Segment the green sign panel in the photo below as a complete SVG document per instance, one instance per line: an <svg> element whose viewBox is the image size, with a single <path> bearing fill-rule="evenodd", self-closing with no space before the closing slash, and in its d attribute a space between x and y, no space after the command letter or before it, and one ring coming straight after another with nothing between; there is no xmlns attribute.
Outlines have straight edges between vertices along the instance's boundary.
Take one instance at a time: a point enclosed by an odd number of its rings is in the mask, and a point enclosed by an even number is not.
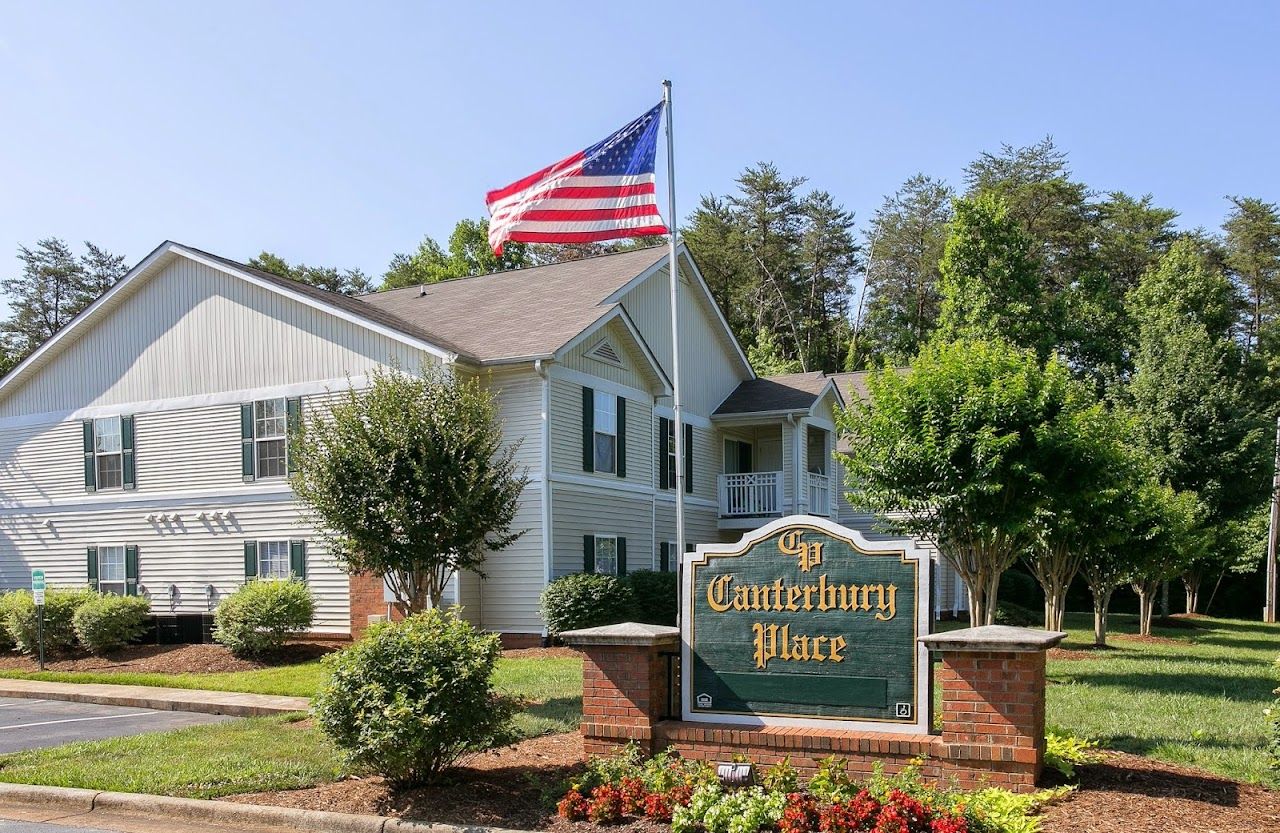
<svg viewBox="0 0 1280 833"><path fill-rule="evenodd" d="M794 516L773 522L730 545L701 545L684 560L683 675L684 719L764 725L796 725L926 732L929 728L929 671L927 651L915 641L930 629L929 556L908 539L868 541L862 534L812 516Z"/></svg>

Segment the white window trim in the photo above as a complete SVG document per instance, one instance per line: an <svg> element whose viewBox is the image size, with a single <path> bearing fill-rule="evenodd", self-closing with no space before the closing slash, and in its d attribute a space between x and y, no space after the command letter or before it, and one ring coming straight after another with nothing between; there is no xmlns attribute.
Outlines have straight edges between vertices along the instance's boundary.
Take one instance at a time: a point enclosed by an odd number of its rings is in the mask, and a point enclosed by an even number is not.
<svg viewBox="0 0 1280 833"><path fill-rule="evenodd" d="M123 424L122 415L112 415L114 416L96 417L92 419L94 449L94 485L95 491L122 491L124 487L123 446ZM117 429L116 433L120 441L120 450L115 452L99 452L97 448L99 434L98 425L99 421L115 421ZM106 457L115 457L119 459L120 484L113 486L103 486L99 462Z"/></svg>
<svg viewBox="0 0 1280 833"><path fill-rule="evenodd" d="M288 580L293 577L291 560L292 552L292 541L288 539L267 539L256 541L257 553L257 579L262 580ZM284 575L269 575L264 572L265 549L267 544L284 544Z"/></svg>
<svg viewBox="0 0 1280 833"><path fill-rule="evenodd" d="M123 596L127 594L128 582L128 558L127 545L122 543L96 544L98 587L99 594L106 595L103 589L104 584L115 586L119 585L120 591L117 595ZM103 581L103 558L106 550L119 550L121 561L121 579L117 581Z"/></svg>
<svg viewBox="0 0 1280 833"><path fill-rule="evenodd" d="M288 397L269 397L264 399L254 400L253 404L254 476L256 480L282 480L288 478L289 461ZM283 403L285 428L283 434L264 437L258 434L258 405L264 402L275 401ZM277 475L265 475L261 473L261 469L259 451L260 443L282 441L284 445L284 473Z"/></svg>
<svg viewBox="0 0 1280 833"><path fill-rule="evenodd" d="M680 557L678 544L675 540L665 541L668 547L668 567L666 572L677 572L676 568ZM653 571L658 572L662 572L660 556L660 547L662 542L659 542L658 546L655 550L654 557Z"/></svg>
<svg viewBox="0 0 1280 833"><path fill-rule="evenodd" d="M593 573L597 574L618 576L618 541L621 536L614 534L593 534ZM604 574L600 569L600 552L599 545L602 540L611 540L613 543L614 562L612 571Z"/></svg>

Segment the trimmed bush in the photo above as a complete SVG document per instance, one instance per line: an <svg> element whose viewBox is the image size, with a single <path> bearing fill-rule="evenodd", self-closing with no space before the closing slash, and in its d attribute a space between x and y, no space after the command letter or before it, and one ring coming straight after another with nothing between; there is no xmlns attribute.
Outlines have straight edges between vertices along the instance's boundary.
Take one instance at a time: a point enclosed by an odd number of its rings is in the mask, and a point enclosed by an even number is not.
<svg viewBox="0 0 1280 833"><path fill-rule="evenodd" d="M88 602L99 597L97 592L87 588L79 589L51 588L46 591L44 611L44 634L46 651L52 653L64 653L74 650L78 644L73 624L73 617L77 609ZM10 638L19 650L28 654L38 653L38 627L37 610L31 593L25 589L10 594L13 598L7 601L8 612L4 623Z"/></svg>
<svg viewBox="0 0 1280 833"><path fill-rule="evenodd" d="M93 654L104 654L118 649L140 637L146 630L146 621L149 614L149 601L145 598L134 596L120 596L107 594L91 600L81 605L75 612L72 618L73 628L80 645Z"/></svg>
<svg viewBox="0 0 1280 833"><path fill-rule="evenodd" d="M630 573L622 580L630 589L634 599L634 608L629 618L641 623L672 626L676 625L677 609L677 599L676 576L675 572L658 572L645 570Z"/></svg>
<svg viewBox="0 0 1280 833"><path fill-rule="evenodd" d="M1043 614L1015 604L998 601L995 618L996 624L1021 627L1037 627L1043 624Z"/></svg>
<svg viewBox="0 0 1280 833"><path fill-rule="evenodd" d="M614 576L582 573L565 576L554 580L545 587L540 598L540 612L552 636L570 630L623 622L632 614L635 600L631 588Z"/></svg>
<svg viewBox="0 0 1280 833"><path fill-rule="evenodd" d="M1018 566L1014 566L1002 573L999 582L998 598L1001 603L1007 602L1020 607L1033 610L1043 605L1044 601L1044 594L1035 578Z"/></svg>
<svg viewBox="0 0 1280 833"><path fill-rule="evenodd" d="M0 593L0 653L16 650L16 644L10 634L6 624L11 608L17 603L19 591Z"/></svg>
<svg viewBox="0 0 1280 833"><path fill-rule="evenodd" d="M353 764L369 767L398 786L429 783L463 757L512 740L511 722L515 705L495 693L491 678L502 649L497 635L480 633L453 611L429 610L396 623L375 624L358 644L323 659L329 677L312 703L317 724Z"/></svg>
<svg viewBox="0 0 1280 833"><path fill-rule="evenodd" d="M215 612L214 639L227 647L238 656L255 656L279 650L288 638L309 629L314 619L314 601L308 586L303 582L295 580L255 580L247 583L220 603Z"/></svg>

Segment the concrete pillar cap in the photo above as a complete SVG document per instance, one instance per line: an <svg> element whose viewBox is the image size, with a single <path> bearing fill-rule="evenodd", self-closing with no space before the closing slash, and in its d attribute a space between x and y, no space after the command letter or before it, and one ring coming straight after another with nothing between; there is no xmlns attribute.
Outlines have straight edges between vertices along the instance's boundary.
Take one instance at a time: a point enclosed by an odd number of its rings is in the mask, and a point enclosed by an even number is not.
<svg viewBox="0 0 1280 833"><path fill-rule="evenodd" d="M680 631L677 627L655 625L632 622L615 624L563 632L558 637L571 646L593 646L598 645L621 646L669 646L673 647L679 643Z"/></svg>
<svg viewBox="0 0 1280 833"><path fill-rule="evenodd" d="M917 640L932 651L943 652L978 651L1015 653L1045 651L1059 644L1068 635L1064 632L1048 631L1036 629L998 625L987 625L974 628L969 628L921 636Z"/></svg>

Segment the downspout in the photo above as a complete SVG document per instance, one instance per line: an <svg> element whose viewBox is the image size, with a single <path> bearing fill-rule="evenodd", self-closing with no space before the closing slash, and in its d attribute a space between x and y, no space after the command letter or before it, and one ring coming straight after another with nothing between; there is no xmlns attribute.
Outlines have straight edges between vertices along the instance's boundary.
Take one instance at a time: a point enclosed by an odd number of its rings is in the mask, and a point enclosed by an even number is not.
<svg viewBox="0 0 1280 833"><path fill-rule="evenodd" d="M552 579L552 522L550 468L550 424L549 417L550 393L548 369L541 358L534 361L534 368L541 380L541 490L542 538L544 569L544 588ZM548 638L548 633L544 623L543 634L544 641Z"/></svg>

